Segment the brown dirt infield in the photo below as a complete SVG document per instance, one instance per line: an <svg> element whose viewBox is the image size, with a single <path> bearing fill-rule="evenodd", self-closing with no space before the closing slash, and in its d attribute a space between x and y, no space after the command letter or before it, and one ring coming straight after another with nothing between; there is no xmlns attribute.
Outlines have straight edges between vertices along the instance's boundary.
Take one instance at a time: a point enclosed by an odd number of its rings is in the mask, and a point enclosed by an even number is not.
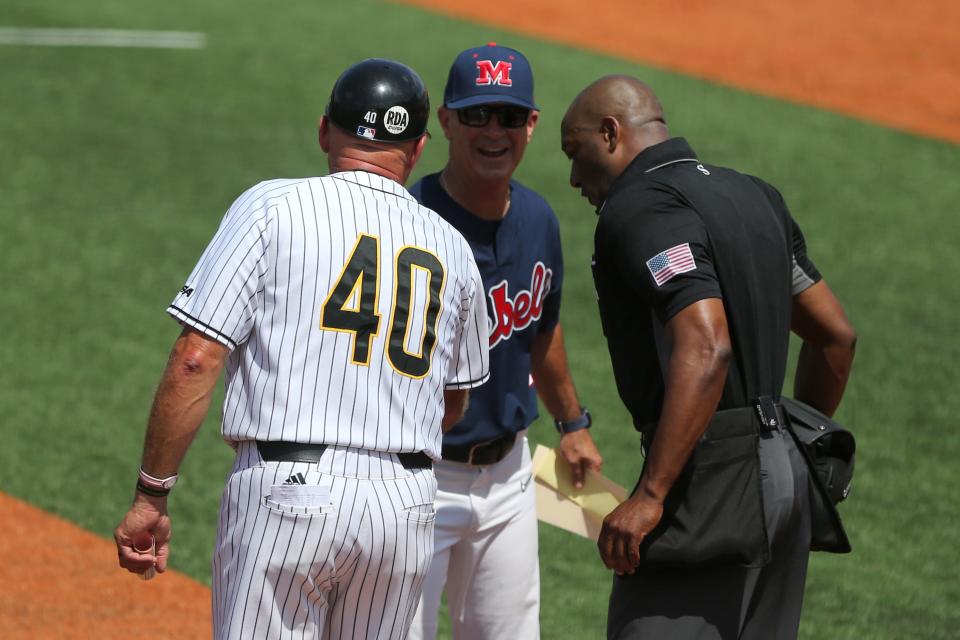
<svg viewBox="0 0 960 640"><path fill-rule="evenodd" d="M0 538L0 563L3 573L0 589L0 637L5 640L88 639L106 640L145 637L153 640L209 638L211 634L210 594L206 587L171 569L147 583L119 568L113 541L104 539L0 492L0 517L4 530Z"/></svg>
<svg viewBox="0 0 960 640"><path fill-rule="evenodd" d="M914 133L960 143L960 15L960 4L954 0L891 0L881 3L866 0L783 2L775 0L644 0L486 0L398 0L457 17L621 57L799 103L816 106Z"/></svg>
<svg viewBox="0 0 960 640"><path fill-rule="evenodd" d="M581 0L403 0L436 11L681 72L768 95L840 112L903 130L960 143L960 39L954 34L960 21L960 4L949 0L889 0L881 6L867 0L787 2L748 0L627 1L588 2ZM146 583L117 568L114 544L0 492L0 519L6 531L0 537L0 638L7 640L58 638L205 638L210 636L209 589L174 570Z"/></svg>

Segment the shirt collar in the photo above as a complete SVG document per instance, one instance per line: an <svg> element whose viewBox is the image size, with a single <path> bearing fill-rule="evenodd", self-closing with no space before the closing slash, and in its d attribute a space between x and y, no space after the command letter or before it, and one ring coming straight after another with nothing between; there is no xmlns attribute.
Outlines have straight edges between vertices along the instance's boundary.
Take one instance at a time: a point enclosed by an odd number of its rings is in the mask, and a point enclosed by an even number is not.
<svg viewBox="0 0 960 640"><path fill-rule="evenodd" d="M455 227L467 238L481 242L488 243L492 241L500 228L507 224L511 224L517 217L512 204L510 209L503 218L496 220L489 220L476 215L462 206L452 198L440 182L440 172L425 177L425 182L435 189L436 196L442 204L443 218L453 222ZM510 185L511 197L515 193L512 179Z"/></svg>
<svg viewBox="0 0 960 640"><path fill-rule="evenodd" d="M404 186L388 178L370 172L362 171L345 171L336 173L330 175L330 177L359 185L359 186L379 191L407 199L415 202L415 199Z"/></svg>
<svg viewBox="0 0 960 640"><path fill-rule="evenodd" d="M601 213L606 203L618 190L640 175L653 172L666 166L682 162L699 162L694 151L686 140L680 136L648 147L639 153L615 181L611 187L606 199L596 213Z"/></svg>

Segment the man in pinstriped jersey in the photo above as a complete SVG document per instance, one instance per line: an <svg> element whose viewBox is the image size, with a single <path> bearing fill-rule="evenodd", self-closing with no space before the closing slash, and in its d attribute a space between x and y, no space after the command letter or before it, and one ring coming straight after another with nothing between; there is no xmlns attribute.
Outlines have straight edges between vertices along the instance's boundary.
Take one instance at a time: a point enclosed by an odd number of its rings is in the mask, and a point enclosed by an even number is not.
<svg viewBox="0 0 960 640"><path fill-rule="evenodd" d="M429 103L423 83L412 69L392 61L371 59L353 66L339 77L319 129L320 145L327 154L331 174L322 178L264 181L238 197L168 312L183 325L154 400L134 503L115 532L121 566L138 573L165 570L171 533L166 501L182 459L209 406L219 371L227 369L222 434L238 452L222 498L213 569L214 637L229 638L403 638L407 633L431 558L436 483L431 464L440 457L441 433L463 415L467 391L488 378L487 322L483 286L469 246L462 236L432 211L419 205L403 187L425 144ZM156 551L144 551L153 535Z"/></svg>

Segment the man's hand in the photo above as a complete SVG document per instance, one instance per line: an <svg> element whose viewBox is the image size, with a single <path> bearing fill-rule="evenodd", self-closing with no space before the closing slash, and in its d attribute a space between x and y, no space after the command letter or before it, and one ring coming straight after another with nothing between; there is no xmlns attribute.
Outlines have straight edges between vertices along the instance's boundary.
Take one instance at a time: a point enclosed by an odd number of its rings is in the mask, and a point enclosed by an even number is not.
<svg viewBox="0 0 960 640"><path fill-rule="evenodd" d="M579 418L584 410L578 400L569 368L564 345L562 328L558 323L552 330L540 333L535 337L531 351L531 370L538 395L552 416L564 421L570 421ZM571 469L574 488L582 489L587 468L599 472L602 464L602 459L588 431L581 430L561 435L559 448L562 456Z"/></svg>
<svg viewBox="0 0 960 640"><path fill-rule="evenodd" d="M131 572L141 574L153 566L159 574L165 571L169 553L169 542L171 538L171 522L167 512L166 497L151 497L137 492L133 504L113 534L117 545L120 566ZM151 554L148 546L143 543L151 534L155 541L155 553Z"/></svg>
<svg viewBox="0 0 960 640"><path fill-rule="evenodd" d="M640 563L639 547L643 540L656 526L662 517L663 503L639 492L629 498L605 517L598 541L598 548L604 564L619 575L632 574Z"/></svg>
<svg viewBox="0 0 960 640"><path fill-rule="evenodd" d="M600 473L602 466L602 458L588 430L583 429L562 435L560 442L560 451L564 459L570 466L575 489L582 489L587 468Z"/></svg>

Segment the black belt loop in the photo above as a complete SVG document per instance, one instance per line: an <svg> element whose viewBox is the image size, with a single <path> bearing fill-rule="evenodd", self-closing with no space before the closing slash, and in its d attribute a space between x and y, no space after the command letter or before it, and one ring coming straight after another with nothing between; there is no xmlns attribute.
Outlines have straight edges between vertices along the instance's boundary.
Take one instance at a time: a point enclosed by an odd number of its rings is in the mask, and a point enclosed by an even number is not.
<svg viewBox="0 0 960 640"><path fill-rule="evenodd" d="M755 399L753 403L759 420L764 429L771 430L776 430L786 428L787 424L784 418L784 413L782 405L775 403L771 396L761 396Z"/></svg>
<svg viewBox="0 0 960 640"><path fill-rule="evenodd" d="M328 445L324 444L312 444L282 441L259 441L255 442L261 457L266 461L285 461L315 463L319 462ZM432 459L423 451L416 452L404 452L395 454L403 467L408 470L417 469L427 469L432 468Z"/></svg>

